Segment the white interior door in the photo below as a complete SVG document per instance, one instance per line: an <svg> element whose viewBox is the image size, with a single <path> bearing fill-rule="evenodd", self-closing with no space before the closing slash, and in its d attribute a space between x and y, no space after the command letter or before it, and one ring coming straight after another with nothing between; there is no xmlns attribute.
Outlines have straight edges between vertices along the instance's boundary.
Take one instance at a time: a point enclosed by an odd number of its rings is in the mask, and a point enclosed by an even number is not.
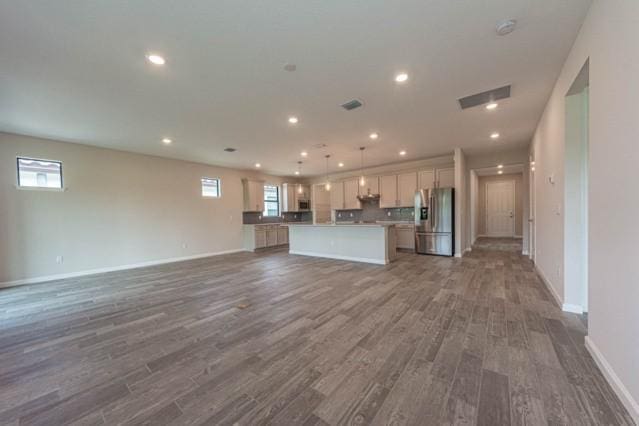
<svg viewBox="0 0 639 426"><path fill-rule="evenodd" d="M488 236L499 237L513 237L515 232L515 201L515 181L502 181L500 182L486 182L486 231Z"/></svg>

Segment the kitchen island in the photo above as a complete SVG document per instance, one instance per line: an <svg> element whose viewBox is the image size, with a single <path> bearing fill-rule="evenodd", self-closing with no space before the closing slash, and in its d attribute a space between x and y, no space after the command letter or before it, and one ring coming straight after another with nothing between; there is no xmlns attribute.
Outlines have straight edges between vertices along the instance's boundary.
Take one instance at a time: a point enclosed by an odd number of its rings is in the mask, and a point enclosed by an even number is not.
<svg viewBox="0 0 639 426"><path fill-rule="evenodd" d="M289 253L293 254L379 264L385 265L395 260L396 254L395 228L394 224L371 223L327 224L291 224L289 226Z"/></svg>

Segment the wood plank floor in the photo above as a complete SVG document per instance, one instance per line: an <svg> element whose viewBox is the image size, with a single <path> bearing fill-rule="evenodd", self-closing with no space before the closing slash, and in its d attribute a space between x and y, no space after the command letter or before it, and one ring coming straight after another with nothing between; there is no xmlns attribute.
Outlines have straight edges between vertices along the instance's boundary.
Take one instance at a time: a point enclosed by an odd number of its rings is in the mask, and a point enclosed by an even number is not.
<svg viewBox="0 0 639 426"><path fill-rule="evenodd" d="M483 241L463 260L401 253L396 263L380 266L289 255L284 251L238 254L0 290L0 424L49 425L72 424L164 424L315 425L369 424L588 425L633 423L584 348L585 317L560 312L527 260L516 253L517 241Z"/></svg>

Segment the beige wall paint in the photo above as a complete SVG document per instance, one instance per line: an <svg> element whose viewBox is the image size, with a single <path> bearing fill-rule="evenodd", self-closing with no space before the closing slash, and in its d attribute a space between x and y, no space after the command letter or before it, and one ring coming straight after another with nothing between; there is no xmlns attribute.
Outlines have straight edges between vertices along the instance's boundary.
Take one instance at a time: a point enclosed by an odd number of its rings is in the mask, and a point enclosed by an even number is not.
<svg viewBox="0 0 639 426"><path fill-rule="evenodd" d="M639 257L639 225L639 192L636 187L639 158L639 113L637 102L639 94L639 4L636 0L595 0L566 61L536 131L532 145L532 153L537 164L534 175L536 226L536 263L561 299L565 294L563 281L564 187L565 96L587 59L590 64L589 117L588 264L589 341L607 364L606 372L619 381L613 384L639 423L639 379L636 362L639 358L639 308L639 269L636 264ZM547 181L552 174L555 178L555 185Z"/></svg>
<svg viewBox="0 0 639 426"><path fill-rule="evenodd" d="M523 177L522 173L516 173L510 174L490 176L479 176L478 181L478 235L486 235L486 183L491 182L515 181L515 234L518 236L523 236Z"/></svg>
<svg viewBox="0 0 639 426"><path fill-rule="evenodd" d="M179 257L242 249L242 217L243 201L241 177L259 177L279 185L283 179L244 171L36 138L0 133L0 283L36 277L57 275ZM16 155L63 161L64 192L16 189ZM220 177L222 184L222 197L218 199L201 198L200 180L201 176ZM56 264L57 255L63 256L64 263Z"/></svg>

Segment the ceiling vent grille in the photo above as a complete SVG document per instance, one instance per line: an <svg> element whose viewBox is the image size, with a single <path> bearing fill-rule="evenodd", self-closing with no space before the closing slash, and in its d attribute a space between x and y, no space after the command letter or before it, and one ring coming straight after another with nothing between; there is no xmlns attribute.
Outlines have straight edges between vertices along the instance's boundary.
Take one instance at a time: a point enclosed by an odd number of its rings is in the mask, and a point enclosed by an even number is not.
<svg viewBox="0 0 639 426"><path fill-rule="evenodd" d="M355 99L341 105L343 108L349 111L360 107L364 104L362 102L356 99Z"/></svg>
<svg viewBox="0 0 639 426"><path fill-rule="evenodd" d="M466 109L496 101L510 97L511 90L511 86L509 85L495 89L483 92L465 97L458 100L460 105L462 109Z"/></svg>
<svg viewBox="0 0 639 426"><path fill-rule="evenodd" d="M231 153L237 151L235 150L237 149L233 148L228 147L230 148L225 148L224 151L227 152Z"/></svg>

